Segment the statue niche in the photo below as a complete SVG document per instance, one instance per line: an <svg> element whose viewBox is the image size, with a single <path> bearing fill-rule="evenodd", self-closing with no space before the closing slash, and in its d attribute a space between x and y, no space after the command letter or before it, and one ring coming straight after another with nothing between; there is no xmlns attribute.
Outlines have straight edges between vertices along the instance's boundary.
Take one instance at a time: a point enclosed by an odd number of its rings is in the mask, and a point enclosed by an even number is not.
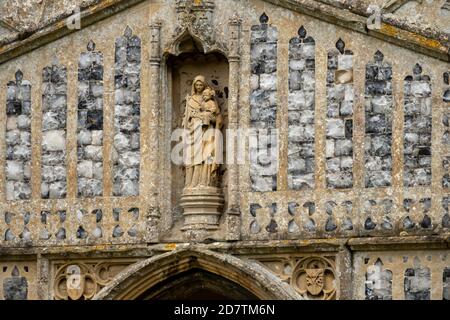
<svg viewBox="0 0 450 320"><path fill-rule="evenodd" d="M225 132L227 125L227 110L229 66L225 56L217 52L206 54L193 45L190 50L177 56L170 56L167 61L169 90L171 105L170 115L172 120L172 132L182 129L182 143L178 133L172 143L172 150L179 150L177 146L182 145L181 161L172 162L171 177L171 201L173 210L172 221L173 231L176 236L181 236L188 241L201 241L206 238L219 236L211 234L219 228L223 209L226 203L227 185L226 167L223 163L225 158ZM193 44L193 40L189 38L188 43ZM181 235L175 230L182 230ZM181 46L186 48L186 42Z"/></svg>

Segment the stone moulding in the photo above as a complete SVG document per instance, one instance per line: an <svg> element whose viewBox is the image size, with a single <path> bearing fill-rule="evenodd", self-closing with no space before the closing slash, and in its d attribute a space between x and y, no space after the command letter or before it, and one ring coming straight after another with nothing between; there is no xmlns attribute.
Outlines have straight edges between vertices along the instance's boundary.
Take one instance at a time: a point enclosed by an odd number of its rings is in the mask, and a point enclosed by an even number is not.
<svg viewBox="0 0 450 320"><path fill-rule="evenodd" d="M366 18L364 9L353 7L348 10L310 0L266 0L267 2L293 10L325 21L329 21L346 28L394 43L398 45L435 57L444 61L450 61L450 46L448 38L443 32L426 33L416 29L409 25L392 19L387 19L380 30L372 30L368 31L365 24ZM68 29L60 20L34 31L31 36L23 35L22 40L18 35L0 46L0 64L5 62L65 36L76 31ZM81 12L81 25L86 27L144 1L145 0L116 0L114 1L103 1L99 4L87 8ZM67 17L62 14L61 19Z"/></svg>
<svg viewBox="0 0 450 320"><path fill-rule="evenodd" d="M254 262L246 261L230 255L218 253L190 246L190 247L158 255L133 265L122 272L108 285L92 298L95 300L133 300L165 280L192 269L200 269L223 277L240 285L261 299L288 300L299 300L303 299L295 290L266 269Z"/></svg>

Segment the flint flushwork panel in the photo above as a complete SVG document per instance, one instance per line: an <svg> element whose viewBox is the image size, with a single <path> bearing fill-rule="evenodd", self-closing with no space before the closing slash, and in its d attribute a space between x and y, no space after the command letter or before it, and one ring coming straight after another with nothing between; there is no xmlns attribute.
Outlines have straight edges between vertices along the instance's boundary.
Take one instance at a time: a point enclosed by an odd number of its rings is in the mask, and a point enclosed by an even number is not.
<svg viewBox="0 0 450 320"><path fill-rule="evenodd" d="M382 259L378 259L375 264L367 268L365 286L365 300L392 300L392 279L393 275L391 270L385 269L381 260Z"/></svg>
<svg viewBox="0 0 450 320"><path fill-rule="evenodd" d="M354 98L353 79L353 54L350 50L346 50L344 41L340 38L336 44L336 48L328 53L327 92L327 109L326 132L326 182L328 188L351 188L353 185L353 102Z"/></svg>
<svg viewBox="0 0 450 320"><path fill-rule="evenodd" d="M88 45L88 51L81 54L79 61L78 78L78 162L77 170L78 186L78 196L89 198L103 195L103 57L102 53L94 51L96 46L91 40Z"/></svg>
<svg viewBox="0 0 450 320"><path fill-rule="evenodd" d="M392 68L390 64L383 61L384 57L380 51L376 51L373 62L366 65L365 109L365 187L387 187L391 185L392 181L392 109L393 105L392 82Z"/></svg>
<svg viewBox="0 0 450 320"><path fill-rule="evenodd" d="M43 199L56 199L65 198L67 193L66 172L66 141L67 95L67 72L64 66L53 65L43 69L42 100L42 110L43 114L42 123L42 146L41 169L41 195Z"/></svg>
<svg viewBox="0 0 450 320"><path fill-rule="evenodd" d="M432 172L431 165L431 158L432 154L431 147L432 121L432 93L430 77L426 75L422 75L422 67L417 63L413 70L413 75L405 77L404 92L404 187L428 186L431 185Z"/></svg>
<svg viewBox="0 0 450 320"><path fill-rule="evenodd" d="M265 13L260 18L260 25L256 25L251 28L251 84L252 88L250 100L250 126L252 129L252 133L250 141L250 174L252 190L262 192L277 190L277 181L278 163L276 131L277 95L277 64L278 32L276 28L268 24L269 19Z"/></svg>
<svg viewBox="0 0 450 320"><path fill-rule="evenodd" d="M31 85L29 81L23 80L23 74L21 70L18 70L15 75L15 81L8 82L7 87L6 116L7 116L6 129L6 200L22 200L31 198L31 101Z"/></svg>
<svg viewBox="0 0 450 320"><path fill-rule="evenodd" d="M315 42L313 38L307 35L305 28L303 26L299 29L298 36L290 40L289 49L289 84L288 121L289 125L288 138L288 184L290 189L298 190L305 188L314 188L315 181L315 177L314 173L315 169L315 128L314 124L315 104Z"/></svg>
<svg viewBox="0 0 450 320"><path fill-rule="evenodd" d="M141 105L140 94L141 47L141 40L136 36L132 36L131 28L127 27L124 36L116 39L115 58L115 102L114 125L115 129L113 159L114 163L113 170L113 177L114 181L113 192L113 196L139 196L140 159L140 109Z"/></svg>

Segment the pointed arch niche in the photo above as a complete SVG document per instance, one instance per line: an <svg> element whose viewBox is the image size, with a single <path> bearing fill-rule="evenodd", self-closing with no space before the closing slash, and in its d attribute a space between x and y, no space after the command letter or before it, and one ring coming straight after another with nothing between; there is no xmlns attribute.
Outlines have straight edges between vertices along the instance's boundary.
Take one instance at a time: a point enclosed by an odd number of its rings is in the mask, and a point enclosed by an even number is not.
<svg viewBox="0 0 450 320"><path fill-rule="evenodd" d="M150 161L154 172L151 176L150 208L152 218L158 226L154 231L155 240L165 231L173 230L165 235L164 239L174 241L181 240L182 234L180 230L184 222L183 211L180 201L183 194L186 174L182 161L182 157L178 157L180 163L174 163L171 158L175 146L181 146L181 135L172 142L172 135L175 129L181 129L187 96L191 91L193 81L196 76L203 75L210 87L214 89L223 120L222 133L224 140L223 160L226 160L225 144L226 130L237 127L240 59L239 46L241 20L236 16L231 18L226 32L217 32L212 22L213 6L206 2L193 8L185 8L180 4L177 8L179 24L168 39L161 34L166 27L159 22L154 22L151 26L151 54L150 59L151 71L150 95L157 98L152 99L151 113L157 121L150 127L150 137L152 154ZM239 235L239 211L234 209L238 207L237 184L237 165L222 165L219 171L219 188L224 198L220 210L221 214L218 228L213 233L215 238L236 239ZM193 19L183 19L186 14ZM209 14L203 15L203 11Z"/></svg>
<svg viewBox="0 0 450 320"><path fill-rule="evenodd" d="M168 111L171 133L178 129L182 128L182 124L186 101L186 96L191 94L191 90L193 81L196 76L202 75L206 78L206 82L215 90L217 101L224 119L224 124L222 130L224 138L228 123L229 74L229 64L226 55L220 51L206 52L201 42L188 34L180 39L178 49L179 55L167 54L165 59L167 82ZM172 186L171 191L171 202L174 215L173 217L175 222L181 219L182 210L180 206L180 200L185 182L185 170L183 166L177 164L171 161L171 180ZM220 186L226 195L226 183L225 166L220 169ZM171 142L171 151L181 142L177 140Z"/></svg>

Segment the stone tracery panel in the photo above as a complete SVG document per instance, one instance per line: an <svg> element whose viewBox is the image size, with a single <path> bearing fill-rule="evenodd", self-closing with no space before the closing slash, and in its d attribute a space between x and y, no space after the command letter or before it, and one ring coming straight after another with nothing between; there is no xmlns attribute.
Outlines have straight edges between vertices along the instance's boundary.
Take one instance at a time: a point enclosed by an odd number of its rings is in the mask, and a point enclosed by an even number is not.
<svg viewBox="0 0 450 320"><path fill-rule="evenodd" d="M365 102L365 113L366 117L365 132L365 187L387 187L391 185L392 181L392 113L393 103L392 80L392 68L390 64L383 61L385 56L378 50L374 57L374 62L369 63L366 67Z"/></svg>
<svg viewBox="0 0 450 320"><path fill-rule="evenodd" d="M366 300L392 300L392 271L384 268L381 259L378 259L373 266L369 266L367 269L365 287L365 294Z"/></svg>
<svg viewBox="0 0 450 320"><path fill-rule="evenodd" d="M430 300L431 294L431 273L429 268L427 267L416 266L415 268L409 268L405 271L404 278L404 284L405 300Z"/></svg>
<svg viewBox="0 0 450 320"><path fill-rule="evenodd" d="M95 51L95 43L91 40L87 47L87 52L82 53L79 60L78 69L78 152L77 178L78 184L78 197L91 198L103 195L103 90L103 53Z"/></svg>
<svg viewBox="0 0 450 320"><path fill-rule="evenodd" d="M268 24L269 20L268 16L264 13L260 18L260 24L251 27L251 85L250 108L250 128L254 130L250 140L250 175L252 190L263 192L277 190L278 156L269 151L277 150L277 139L273 137L276 127L277 105L277 64L278 32L277 28Z"/></svg>
<svg viewBox="0 0 450 320"><path fill-rule="evenodd" d="M116 39L115 58L115 103L114 124L115 130L113 159L114 163L113 170L113 178L114 180L113 191L114 196L135 196L139 195L140 162L140 110L141 106L140 89L141 53L141 41L139 37L132 35L132 30L127 26L123 37Z"/></svg>
<svg viewBox="0 0 450 320"><path fill-rule="evenodd" d="M328 52L327 91L327 108L326 131L326 179L327 187L340 189L345 188L351 188L353 185L353 102L354 98L353 79L353 52L345 49L345 44L343 40L339 39L336 44L336 49L332 50Z"/></svg>
<svg viewBox="0 0 450 320"><path fill-rule="evenodd" d="M422 67L417 63L413 69L413 75L405 77L404 92L404 178L404 187L431 186L431 158L432 154L431 145L432 123L432 96L431 98L432 91L430 77L426 75L422 75Z"/></svg>
<svg viewBox="0 0 450 320"><path fill-rule="evenodd" d="M58 300L89 300L105 286L111 282L117 274L136 261L134 260L112 260L110 261L75 261L71 263L55 262L53 266L54 270L53 287L53 299Z"/></svg>
<svg viewBox="0 0 450 320"><path fill-rule="evenodd" d="M296 190L306 188L314 188L315 182L315 137L315 128L314 124L315 106L315 42L313 38L307 35L305 28L301 26L298 32L298 37L292 38L289 44L289 85L288 108L288 119L289 129L288 136L288 184L290 189Z"/></svg>
<svg viewBox="0 0 450 320"><path fill-rule="evenodd" d="M60 199L66 197L67 190L66 151L67 95L67 72L65 66L53 65L44 68L43 72L42 97L42 113L43 111L42 126L43 137L42 146L41 169L41 196L45 199Z"/></svg>
<svg viewBox="0 0 450 320"><path fill-rule="evenodd" d="M29 81L23 79L23 74L21 70L18 70L15 75L15 81L8 82L7 87L6 116L6 173L6 200L25 200L31 198L31 85Z"/></svg>

